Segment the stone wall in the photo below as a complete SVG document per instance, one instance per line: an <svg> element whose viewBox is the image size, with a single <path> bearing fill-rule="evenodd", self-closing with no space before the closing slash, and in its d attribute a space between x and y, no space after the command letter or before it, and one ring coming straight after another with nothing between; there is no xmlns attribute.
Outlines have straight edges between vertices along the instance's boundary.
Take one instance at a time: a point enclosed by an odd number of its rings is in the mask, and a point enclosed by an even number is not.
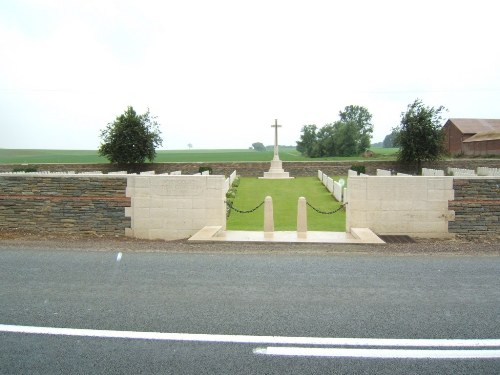
<svg viewBox="0 0 500 375"><path fill-rule="evenodd" d="M125 235L136 238L156 240L156 239L171 240L188 238L206 226L219 226L224 230L226 226L225 177L220 175L194 176L144 176L128 175L127 196L131 197L131 207L126 210L126 215L132 218L131 228L126 230Z"/></svg>
<svg viewBox="0 0 500 375"><path fill-rule="evenodd" d="M353 176L348 178L347 189L346 226L347 232L354 228L368 228L380 235L408 235L418 237L448 237L448 222L453 219L453 212L448 209L448 201L453 199L453 177L395 176Z"/></svg>
<svg viewBox="0 0 500 375"><path fill-rule="evenodd" d="M100 170L104 173L112 171L118 171L127 170L134 173L154 170L158 174L181 170L183 174L191 174L198 173L201 166L211 166L213 174L229 176L236 169L239 175L247 177L261 177L264 172L269 170L270 162L219 162L197 163L148 163L131 167L109 164L31 164L27 165L13 164L0 164L0 172L10 172L15 169L34 168L40 171L75 171L79 172ZM290 172L290 176L298 177L303 176L316 176L318 169L330 176L346 175L349 168L354 165L365 165L367 175L376 175L377 169L391 170L395 172L414 173L413 168L394 161L380 161L367 159L360 161L321 161L283 162L284 171ZM451 161L442 161L430 163L423 163L423 167L435 169L447 170L447 167L473 169L479 167L500 168L500 159L455 159Z"/></svg>
<svg viewBox="0 0 500 375"><path fill-rule="evenodd" d="M500 178L482 177L473 177L469 178L455 178L453 184L455 195L454 201L449 202L449 208L455 211L455 221L449 223L449 229L450 233L454 233L458 236L474 239L500 239Z"/></svg>
<svg viewBox="0 0 500 375"><path fill-rule="evenodd" d="M5 176L0 176L0 230L8 231L17 230L36 232L47 232L110 235L116 235L123 236L126 228L130 226L130 218L125 217L125 207L130 206L130 199L125 196L127 181L126 177L98 176L94 177L84 176Z"/></svg>

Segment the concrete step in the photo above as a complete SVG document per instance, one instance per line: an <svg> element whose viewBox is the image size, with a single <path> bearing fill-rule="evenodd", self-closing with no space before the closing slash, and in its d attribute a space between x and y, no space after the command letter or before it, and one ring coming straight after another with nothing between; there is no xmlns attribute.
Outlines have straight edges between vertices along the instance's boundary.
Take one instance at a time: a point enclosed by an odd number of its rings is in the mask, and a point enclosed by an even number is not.
<svg viewBox="0 0 500 375"><path fill-rule="evenodd" d="M367 243L386 243L381 239L372 231L368 228L351 228L350 232L353 237Z"/></svg>
<svg viewBox="0 0 500 375"><path fill-rule="evenodd" d="M190 236L189 241L205 241L210 240L214 237L222 230L222 226L206 226L203 228L191 237Z"/></svg>

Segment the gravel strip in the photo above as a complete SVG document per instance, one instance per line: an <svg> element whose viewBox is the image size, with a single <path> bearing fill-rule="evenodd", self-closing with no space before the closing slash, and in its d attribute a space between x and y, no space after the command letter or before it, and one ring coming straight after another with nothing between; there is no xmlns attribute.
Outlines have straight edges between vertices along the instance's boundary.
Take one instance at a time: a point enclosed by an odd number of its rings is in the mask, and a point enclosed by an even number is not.
<svg viewBox="0 0 500 375"><path fill-rule="evenodd" d="M0 232L0 250L25 249L57 250L96 251L147 252L233 253L282 253L337 254L342 253L416 255L442 255L446 254L463 255L479 255L500 256L500 246L498 242L487 243L483 242L479 243L462 240L417 239L415 243L400 243L373 245L353 244L286 243L217 242L192 243L185 240L170 241L150 240L141 240L125 237L101 237L11 232Z"/></svg>

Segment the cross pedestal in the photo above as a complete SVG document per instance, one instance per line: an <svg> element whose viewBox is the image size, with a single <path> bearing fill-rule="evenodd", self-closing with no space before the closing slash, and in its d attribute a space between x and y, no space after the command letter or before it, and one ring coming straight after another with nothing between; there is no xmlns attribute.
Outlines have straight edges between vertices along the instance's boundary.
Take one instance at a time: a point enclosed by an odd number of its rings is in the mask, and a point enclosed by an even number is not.
<svg viewBox="0 0 500 375"><path fill-rule="evenodd" d="M289 179L294 178L289 176L289 172L285 172L282 166L282 162L279 158L278 134L278 128L282 126L278 124L276 118L275 124L270 126L275 128L274 152L273 161L272 159L270 168L268 172L264 172L264 176L258 178L265 179Z"/></svg>

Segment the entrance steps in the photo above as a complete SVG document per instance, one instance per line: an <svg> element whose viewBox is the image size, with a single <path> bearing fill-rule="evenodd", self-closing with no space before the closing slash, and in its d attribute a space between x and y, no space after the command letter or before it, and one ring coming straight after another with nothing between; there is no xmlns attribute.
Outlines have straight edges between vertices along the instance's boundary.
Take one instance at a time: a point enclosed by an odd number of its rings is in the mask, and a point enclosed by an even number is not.
<svg viewBox="0 0 500 375"><path fill-rule="evenodd" d="M345 232L332 232L310 231L298 234L296 231L277 231L273 232L253 231L230 231L222 230L222 226L206 226L190 238L189 241L239 242L270 242L293 243L317 243L372 244L382 244L386 243L368 228L351 228L351 233Z"/></svg>

